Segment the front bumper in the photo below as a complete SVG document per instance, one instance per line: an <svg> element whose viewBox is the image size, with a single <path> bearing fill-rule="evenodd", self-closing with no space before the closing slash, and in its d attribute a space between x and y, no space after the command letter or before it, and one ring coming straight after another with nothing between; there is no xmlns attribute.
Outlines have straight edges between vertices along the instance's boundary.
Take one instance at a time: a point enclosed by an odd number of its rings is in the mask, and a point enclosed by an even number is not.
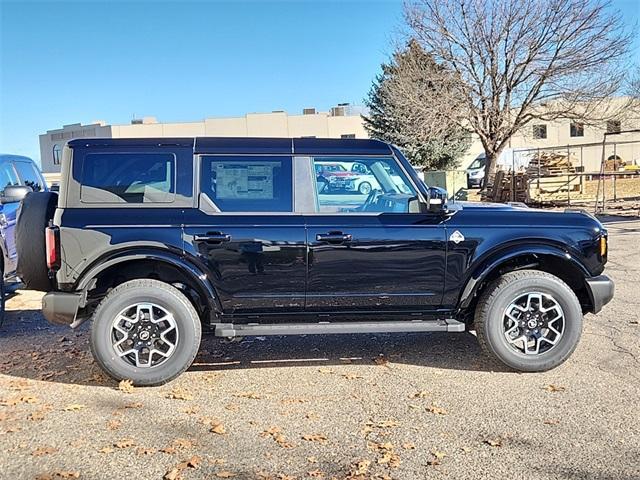
<svg viewBox="0 0 640 480"><path fill-rule="evenodd" d="M586 285L593 307L593 313L597 313L601 310L603 306L611 301L614 295L615 287L614 283L607 275L602 275L586 279Z"/></svg>
<svg viewBox="0 0 640 480"><path fill-rule="evenodd" d="M42 308L44 317L52 324L68 326L74 328L82 322L82 319L78 319L78 312L84 301L84 295L80 293L71 293L54 291L45 294L42 300Z"/></svg>

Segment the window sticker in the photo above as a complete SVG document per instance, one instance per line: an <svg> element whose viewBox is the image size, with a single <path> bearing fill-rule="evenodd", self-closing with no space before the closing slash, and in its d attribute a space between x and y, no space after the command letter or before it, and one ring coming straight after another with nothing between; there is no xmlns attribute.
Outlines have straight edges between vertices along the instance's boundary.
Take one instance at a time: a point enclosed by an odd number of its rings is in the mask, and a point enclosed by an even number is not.
<svg viewBox="0 0 640 480"><path fill-rule="evenodd" d="M216 184L216 197L220 199L274 199L274 193L273 184L274 176L274 168L281 165L277 162L262 163L253 165L249 164L230 163L212 163L212 168L215 172Z"/></svg>

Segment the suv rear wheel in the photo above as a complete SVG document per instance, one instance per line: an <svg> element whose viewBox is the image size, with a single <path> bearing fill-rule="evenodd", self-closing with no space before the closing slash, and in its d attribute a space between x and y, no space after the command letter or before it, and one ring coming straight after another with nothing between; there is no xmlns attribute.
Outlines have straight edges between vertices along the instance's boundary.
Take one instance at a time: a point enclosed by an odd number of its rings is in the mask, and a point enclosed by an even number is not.
<svg viewBox="0 0 640 480"><path fill-rule="evenodd" d="M561 364L570 356L577 346L582 330L582 312L580 304L575 294L567 284L557 277L545 272L533 270L522 270L504 274L488 286L479 299L474 320L478 340L484 351L508 366L517 370L532 372L549 370Z"/></svg>
<svg viewBox="0 0 640 480"><path fill-rule="evenodd" d="M186 370L192 363L198 351L201 338L201 323L197 313L189 299L173 286L156 280L140 279L126 282L111 291L101 302L94 313L90 344L94 358L104 371L116 380L129 379L136 385L145 386L158 385L168 382Z"/></svg>

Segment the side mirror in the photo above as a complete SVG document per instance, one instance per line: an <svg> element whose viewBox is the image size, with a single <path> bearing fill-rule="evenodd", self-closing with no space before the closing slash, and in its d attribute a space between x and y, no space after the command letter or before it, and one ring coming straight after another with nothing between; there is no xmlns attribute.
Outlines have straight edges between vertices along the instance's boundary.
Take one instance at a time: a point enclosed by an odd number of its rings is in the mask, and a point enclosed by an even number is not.
<svg viewBox="0 0 640 480"><path fill-rule="evenodd" d="M429 204L428 208L431 213L437 213L446 212L447 210L448 193L445 189L438 187L429 187Z"/></svg>
<svg viewBox="0 0 640 480"><path fill-rule="evenodd" d="M31 187L27 186L6 186L3 193L0 197L0 203L3 204L14 203L22 201L26 196L29 193L33 191Z"/></svg>

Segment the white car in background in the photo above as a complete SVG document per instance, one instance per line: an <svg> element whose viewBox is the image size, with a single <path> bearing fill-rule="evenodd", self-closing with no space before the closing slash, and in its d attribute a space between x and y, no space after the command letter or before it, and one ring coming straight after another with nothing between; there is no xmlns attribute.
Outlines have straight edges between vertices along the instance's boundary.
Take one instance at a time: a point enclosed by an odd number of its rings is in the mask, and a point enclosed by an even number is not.
<svg viewBox="0 0 640 480"><path fill-rule="evenodd" d="M348 189L351 191L356 191L363 195L368 195L373 189L382 189L376 178L372 173L368 166L359 162L340 162L341 165L344 166L346 170L354 174L352 182L354 184ZM387 170L391 178L398 187L401 193L412 193L406 191L406 186L402 178L394 174L391 170Z"/></svg>

